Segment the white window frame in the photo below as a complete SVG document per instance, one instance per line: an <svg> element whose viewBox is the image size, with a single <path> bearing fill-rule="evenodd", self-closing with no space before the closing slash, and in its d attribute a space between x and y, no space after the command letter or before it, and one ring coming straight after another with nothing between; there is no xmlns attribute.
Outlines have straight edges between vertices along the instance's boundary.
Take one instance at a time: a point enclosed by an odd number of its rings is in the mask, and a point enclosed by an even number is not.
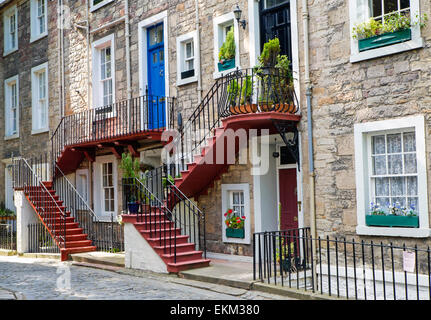
<svg viewBox="0 0 431 320"><path fill-rule="evenodd" d="M100 66L101 56L101 50L109 46L111 47L111 66L112 88L112 103L115 103L116 82L115 61L115 37L113 33L96 41L92 45L92 64L93 70L92 74L93 96L93 103L92 108L98 108L104 106L103 99L103 87L101 84L101 70Z"/></svg>
<svg viewBox="0 0 431 320"><path fill-rule="evenodd" d="M199 58L199 50L197 42L197 34L196 30L180 36L176 38L177 54L177 84L178 86L187 84L198 81L199 71L200 73ZM193 41L194 58L194 76L183 79L181 79L181 74L184 70L185 62L185 45L191 41Z"/></svg>
<svg viewBox="0 0 431 320"><path fill-rule="evenodd" d="M90 12L92 12L108 4L109 3L113 2L115 0L105 0L95 5L93 5L93 0L90 0Z"/></svg>
<svg viewBox="0 0 431 320"><path fill-rule="evenodd" d="M49 131L49 79L48 66L48 62L42 64L31 69L32 89L32 130L31 134L37 134ZM42 121L41 116L39 109L39 83L38 74L45 71L45 85L46 95L45 99L46 113L46 118L45 120L46 126L43 127L39 125Z"/></svg>
<svg viewBox="0 0 431 320"><path fill-rule="evenodd" d="M112 162L113 166L113 173L114 195L114 208L113 215L114 219L116 218L118 209L118 169L117 160L114 155L108 155L106 156L96 157L96 161L94 162L93 179L93 185L94 207L94 211L98 217L102 220L106 221L110 221L111 217L111 212L105 212L104 207L103 180L103 164L108 162Z"/></svg>
<svg viewBox="0 0 431 320"><path fill-rule="evenodd" d="M19 102L19 75L14 76L9 78L4 81L4 92L5 114L5 140L14 139L19 137L19 117L20 113ZM10 87L12 84L16 84L16 120L15 118L16 126L16 133L9 133L10 129L11 109L10 101L11 96Z"/></svg>
<svg viewBox="0 0 431 320"><path fill-rule="evenodd" d="M355 155L355 169L357 201L357 226L356 230L357 234L363 235L406 237L425 238L431 235L429 227L428 207L426 151L425 132L425 119L423 115L415 116L357 124L354 127ZM374 227L366 226L365 217L369 213L371 198L369 179L370 154L371 150L369 147L371 135L392 131L401 131L405 129L411 129L415 131L416 137L417 173L418 178L419 228Z"/></svg>
<svg viewBox="0 0 431 320"><path fill-rule="evenodd" d="M4 39L4 49L3 56L5 56L13 52L18 50L18 15L17 6L15 5L8 9L3 13ZM11 40L10 33L10 26L9 21L8 19L14 15L15 17L15 25L14 36L15 46L11 47L10 44Z"/></svg>
<svg viewBox="0 0 431 320"><path fill-rule="evenodd" d="M234 12L230 12L221 16L216 17L213 22L214 34L213 40L214 40L213 46L214 48L214 69L213 78L216 79L236 69L237 67L241 69L240 63L239 48L240 44L239 39L239 28L238 23L234 16ZM218 58L220 49L224 41L225 36L224 33L225 26L233 23L234 31L234 35L236 48L235 57L235 67L231 69L220 72L218 70Z"/></svg>
<svg viewBox="0 0 431 320"><path fill-rule="evenodd" d="M382 47L359 52L358 44L358 40L353 38L352 33L353 27L358 23L366 22L370 17L370 9L368 4L368 0L349 0L350 30L350 45L351 49L350 62L356 62L375 58L420 48L424 46L424 42L421 33L420 26L416 25L411 28L412 34L412 39L408 41ZM420 17L419 0L410 0L410 15L413 23L417 21L417 15Z"/></svg>
<svg viewBox="0 0 431 320"><path fill-rule="evenodd" d="M250 184L221 184L221 193L222 206L220 214L222 222L221 224L222 226L222 241L227 243L250 244L251 236L251 225L250 202ZM244 193L245 214L244 215L246 218L244 224L245 239L235 238L226 238L226 227L224 214L230 207L230 193L233 191L240 191Z"/></svg>
<svg viewBox="0 0 431 320"><path fill-rule="evenodd" d="M31 0L30 4L31 28L30 27L31 31L30 43L38 40L48 35L48 10L47 1L49 0L44 0L44 32L40 33L40 28L38 16L38 0Z"/></svg>

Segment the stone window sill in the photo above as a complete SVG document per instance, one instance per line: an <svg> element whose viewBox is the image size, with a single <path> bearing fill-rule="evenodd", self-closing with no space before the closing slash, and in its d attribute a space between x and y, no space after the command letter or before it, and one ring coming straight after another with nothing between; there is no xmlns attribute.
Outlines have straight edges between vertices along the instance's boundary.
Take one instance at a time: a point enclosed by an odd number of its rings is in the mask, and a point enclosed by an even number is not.
<svg viewBox="0 0 431 320"><path fill-rule="evenodd" d="M396 44L374 49L352 54L350 57L350 62L353 63L385 56L398 53L412 50L424 47L424 43L423 38L420 37L415 39L401 43Z"/></svg>
<svg viewBox="0 0 431 320"><path fill-rule="evenodd" d="M431 236L431 229L427 228L412 228L382 227L357 226L356 231L357 235L383 236L401 237L416 238L427 238Z"/></svg>

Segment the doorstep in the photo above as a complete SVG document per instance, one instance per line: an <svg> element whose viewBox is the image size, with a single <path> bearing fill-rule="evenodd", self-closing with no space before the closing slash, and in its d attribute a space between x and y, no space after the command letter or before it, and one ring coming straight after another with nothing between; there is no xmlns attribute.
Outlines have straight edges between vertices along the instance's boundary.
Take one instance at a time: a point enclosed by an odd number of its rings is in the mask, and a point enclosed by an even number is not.
<svg viewBox="0 0 431 320"><path fill-rule="evenodd" d="M125 267L125 253L112 253L97 251L82 253L71 254L70 256L72 261L81 263L101 265L109 266L114 267Z"/></svg>

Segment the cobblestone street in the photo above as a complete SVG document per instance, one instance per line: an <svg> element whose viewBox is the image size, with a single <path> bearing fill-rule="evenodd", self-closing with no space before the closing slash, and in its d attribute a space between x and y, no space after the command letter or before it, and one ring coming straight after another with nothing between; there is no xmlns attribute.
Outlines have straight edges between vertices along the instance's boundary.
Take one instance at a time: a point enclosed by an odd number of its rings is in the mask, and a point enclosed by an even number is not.
<svg viewBox="0 0 431 320"><path fill-rule="evenodd" d="M138 276L103 270L72 265L68 262L60 262L53 260L16 257L0 257L0 293L4 292L3 296L7 299L8 293L13 292L18 299L39 300L55 300L60 299L64 300L81 299L104 300L110 299L117 300L142 300L149 299L172 300L213 300L218 299L222 300L251 299L286 299L285 297L221 286L217 286L217 290L209 290L182 284L177 282L181 280L185 283L188 281L172 276L142 273L138 278Z"/></svg>

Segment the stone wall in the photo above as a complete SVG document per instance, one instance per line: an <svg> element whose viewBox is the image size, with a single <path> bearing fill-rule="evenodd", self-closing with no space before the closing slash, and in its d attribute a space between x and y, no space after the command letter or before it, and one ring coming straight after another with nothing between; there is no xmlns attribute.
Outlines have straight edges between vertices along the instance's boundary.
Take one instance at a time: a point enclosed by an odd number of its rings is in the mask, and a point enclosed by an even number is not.
<svg viewBox="0 0 431 320"><path fill-rule="evenodd" d="M313 111L313 135L316 182L316 201L317 227L319 235L348 236L356 236L356 227L357 223L354 145L354 124L421 114L426 118L426 136L428 183L431 183L431 115L430 111L431 55L431 27L430 23L421 31L426 47L350 64L350 29L348 1L336 0L334 1L309 1L310 21L310 66L313 89L312 107ZM306 129L306 103L302 105L303 118L301 122L304 177L308 177L308 149ZM304 71L303 46L303 27L299 24L300 69ZM309 188L308 179L304 179L304 210L309 211ZM430 12L430 2L420 0L421 14ZM301 100L305 102L305 83L301 77ZM407 239L378 237L378 240L403 241ZM298 2L298 16L300 16L302 2Z"/></svg>
<svg viewBox="0 0 431 320"><path fill-rule="evenodd" d="M243 164L238 164L238 158L236 164L230 166L227 172L223 174L214 182L214 186L208 189L208 194L200 196L197 201L198 205L204 212L206 219L206 231L207 249L209 252L220 253L235 255L240 255L253 256L253 249L252 245L231 243L224 243L222 239L222 233L224 229L222 225L222 199L221 184L231 184L248 183L250 187L250 217L250 238L252 243L252 235L254 231L254 196L253 191L254 189L253 178L250 173L251 163Z"/></svg>
<svg viewBox="0 0 431 320"><path fill-rule="evenodd" d="M56 2L48 1L48 35L30 44L30 1L14 1L0 10L0 54L2 62L0 64L0 102L1 106L0 119L0 147L1 159L7 160L14 156L38 156L49 150L51 146L49 141L50 133L31 134L32 126L32 108L31 69L48 61L48 74L49 122L50 132L55 129L59 120L57 66L57 11ZM4 80L19 74L19 138L4 140L5 132L5 125ZM18 50L3 57L4 44L3 23L3 12L13 4L17 4L18 18ZM0 164L0 189L4 190L4 162ZM0 202L4 201L4 191L0 195Z"/></svg>

